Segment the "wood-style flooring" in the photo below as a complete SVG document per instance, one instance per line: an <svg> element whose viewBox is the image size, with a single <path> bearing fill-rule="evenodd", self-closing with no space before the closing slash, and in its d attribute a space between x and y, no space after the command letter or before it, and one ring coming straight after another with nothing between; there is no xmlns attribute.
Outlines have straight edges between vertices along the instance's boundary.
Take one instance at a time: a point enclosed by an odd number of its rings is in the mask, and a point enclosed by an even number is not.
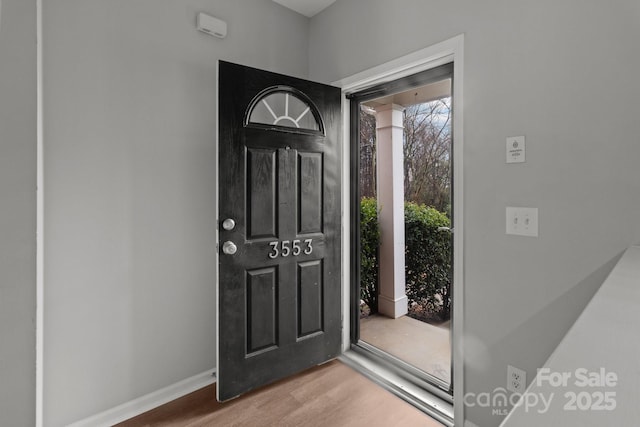
<svg viewBox="0 0 640 427"><path fill-rule="evenodd" d="M442 427L442 425L425 414L379 386L339 361L332 361L292 377L254 391L226 403L218 403L215 398L215 384L202 389L143 414L122 423L117 427L161 426L165 427L178 426L182 427L211 426L309 427L320 426L340 427L345 426L387 427L402 426Z"/></svg>

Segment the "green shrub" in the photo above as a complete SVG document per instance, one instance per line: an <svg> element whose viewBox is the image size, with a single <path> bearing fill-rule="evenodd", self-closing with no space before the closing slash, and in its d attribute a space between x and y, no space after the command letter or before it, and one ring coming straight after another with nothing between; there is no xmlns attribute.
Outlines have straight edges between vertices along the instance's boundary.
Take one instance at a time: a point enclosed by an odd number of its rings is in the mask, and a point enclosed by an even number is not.
<svg viewBox="0 0 640 427"><path fill-rule="evenodd" d="M406 291L410 305L415 303L438 315L442 321L450 318L451 301L450 285L451 281L451 233L444 231L438 231L438 227L450 227L450 220L446 215L433 208L409 202L405 204L405 263Z"/></svg>
<svg viewBox="0 0 640 427"><path fill-rule="evenodd" d="M361 298L368 306L372 314L378 312L378 273L379 269L378 256L378 249L380 242L380 232L378 222L378 212L376 199L372 198L362 198L360 214L361 256L360 280Z"/></svg>
<svg viewBox="0 0 640 427"><path fill-rule="evenodd" d="M450 227L450 220L446 215L433 208L409 202L405 204L405 264L406 292L410 305L418 305L430 312L438 315L441 320L449 320L451 307L450 277L451 265L451 234L445 231L438 231L438 227ZM360 223L361 241L361 298L369 307L372 313L378 312L378 273L379 269L378 252L381 237L378 222L378 213L376 199L364 197L361 201Z"/></svg>

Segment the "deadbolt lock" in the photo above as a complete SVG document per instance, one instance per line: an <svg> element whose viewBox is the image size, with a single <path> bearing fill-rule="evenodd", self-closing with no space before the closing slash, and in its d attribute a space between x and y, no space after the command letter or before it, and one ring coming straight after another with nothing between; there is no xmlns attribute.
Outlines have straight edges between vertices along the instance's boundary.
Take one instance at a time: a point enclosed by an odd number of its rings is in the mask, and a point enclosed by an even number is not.
<svg viewBox="0 0 640 427"><path fill-rule="evenodd" d="M234 229L236 224L234 220L230 218L228 218L224 220L222 224L222 228L227 231L230 231Z"/></svg>

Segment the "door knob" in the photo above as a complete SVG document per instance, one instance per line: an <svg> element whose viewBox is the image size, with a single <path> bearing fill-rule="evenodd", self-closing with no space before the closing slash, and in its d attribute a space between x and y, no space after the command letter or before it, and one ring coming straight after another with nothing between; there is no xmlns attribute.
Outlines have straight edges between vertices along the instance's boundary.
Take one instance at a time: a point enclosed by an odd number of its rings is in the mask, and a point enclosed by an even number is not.
<svg viewBox="0 0 640 427"><path fill-rule="evenodd" d="M224 220L222 224L223 229L227 231L230 231L234 229L236 224L234 220L230 218L228 218Z"/></svg>
<svg viewBox="0 0 640 427"><path fill-rule="evenodd" d="M229 255L234 255L237 251L237 247L234 243L230 241L227 241L223 243L223 245L222 250L224 254Z"/></svg>

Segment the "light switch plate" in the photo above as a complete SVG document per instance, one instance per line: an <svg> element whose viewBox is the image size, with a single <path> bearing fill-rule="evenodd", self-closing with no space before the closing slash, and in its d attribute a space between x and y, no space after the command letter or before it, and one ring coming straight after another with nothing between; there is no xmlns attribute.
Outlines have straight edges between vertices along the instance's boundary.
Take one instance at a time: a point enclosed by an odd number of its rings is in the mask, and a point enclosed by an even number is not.
<svg viewBox="0 0 640 427"><path fill-rule="evenodd" d="M538 208L510 207L506 207L506 234L525 236L534 237L538 237Z"/></svg>
<svg viewBox="0 0 640 427"><path fill-rule="evenodd" d="M506 163L522 163L526 161L525 142L525 136L516 136L512 137L506 137Z"/></svg>

